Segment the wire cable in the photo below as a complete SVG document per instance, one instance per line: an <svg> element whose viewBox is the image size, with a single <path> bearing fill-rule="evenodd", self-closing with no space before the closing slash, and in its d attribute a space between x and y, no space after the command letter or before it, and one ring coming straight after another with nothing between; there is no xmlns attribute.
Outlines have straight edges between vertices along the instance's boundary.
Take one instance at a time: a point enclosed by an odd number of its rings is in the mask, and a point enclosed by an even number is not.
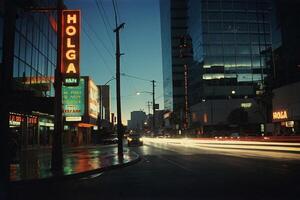
<svg viewBox="0 0 300 200"><path fill-rule="evenodd" d="M83 26L83 31L84 33L87 37L91 43L93 47L94 47L96 51L99 55L103 62L105 67L109 72L111 75L112 77L113 75L112 70L109 68L107 63L103 56L100 52L100 51L93 41L89 34L87 32L85 28Z"/></svg>
<svg viewBox="0 0 300 200"><path fill-rule="evenodd" d="M101 43L102 45L111 57L114 59L114 57L112 53L105 44L101 38L97 33L92 27L88 21L86 20L83 20L85 24L86 23L89 29L93 32L96 37Z"/></svg>
<svg viewBox="0 0 300 200"><path fill-rule="evenodd" d="M101 0L99 0L99 2L104 14L105 19L106 17L106 21L107 21L110 28L112 31L114 29L111 24L109 20L109 18L107 14L105 7L104 9L103 1Z"/></svg>
<svg viewBox="0 0 300 200"><path fill-rule="evenodd" d="M101 11L99 4L97 0L94 0L96 4L96 6L98 13L100 16L100 17L102 20L105 26L106 32L111 43L114 48L114 44L108 29L108 26Z"/></svg>
<svg viewBox="0 0 300 200"><path fill-rule="evenodd" d="M150 82L153 81L148 79L137 77L139 76L130 75L123 72L123 73L120 74L123 76L133 78L139 80Z"/></svg>
<svg viewBox="0 0 300 200"><path fill-rule="evenodd" d="M119 8L117 0L112 0L116 3L115 4L117 15L119 22L121 21L120 16Z"/></svg>

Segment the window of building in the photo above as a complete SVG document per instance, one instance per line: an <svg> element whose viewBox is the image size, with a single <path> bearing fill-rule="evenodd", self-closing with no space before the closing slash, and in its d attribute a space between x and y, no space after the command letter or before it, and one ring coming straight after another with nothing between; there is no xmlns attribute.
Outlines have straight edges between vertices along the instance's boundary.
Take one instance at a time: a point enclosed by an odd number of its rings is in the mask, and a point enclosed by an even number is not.
<svg viewBox="0 0 300 200"><path fill-rule="evenodd" d="M209 50L209 55L223 55L223 49L221 45L211 45L209 46L210 52Z"/></svg>
<svg viewBox="0 0 300 200"><path fill-rule="evenodd" d="M246 23L237 23L236 22L235 27L238 32L248 32L249 31L248 24Z"/></svg>
<svg viewBox="0 0 300 200"><path fill-rule="evenodd" d="M249 42L249 35L247 34L236 34L236 42L239 44L248 44Z"/></svg>
<svg viewBox="0 0 300 200"><path fill-rule="evenodd" d="M233 21L235 18L234 13L230 12L224 12L223 15L223 20L226 21Z"/></svg>
<svg viewBox="0 0 300 200"><path fill-rule="evenodd" d="M239 54L245 54L249 55L250 53L250 46L248 45L237 45L236 48L236 53Z"/></svg>
<svg viewBox="0 0 300 200"><path fill-rule="evenodd" d="M214 20L218 21L222 20L222 17L221 12L209 12L208 14L208 18L210 21L214 21Z"/></svg>
<svg viewBox="0 0 300 200"><path fill-rule="evenodd" d="M251 57L249 56L237 56L236 59L236 65L239 67L248 67L250 66L251 68Z"/></svg>
<svg viewBox="0 0 300 200"><path fill-rule="evenodd" d="M222 9L225 10L232 10L233 8L233 6L232 1L227 1L229 0L225 1L222 1Z"/></svg>
<svg viewBox="0 0 300 200"><path fill-rule="evenodd" d="M235 17L235 20L238 21L247 21L248 17L247 19L247 13L245 12L236 12L238 13L234 13Z"/></svg>
<svg viewBox="0 0 300 200"><path fill-rule="evenodd" d="M207 2L207 9L210 10L219 10L220 8L220 1L216 1L210 0Z"/></svg>
<svg viewBox="0 0 300 200"><path fill-rule="evenodd" d="M209 32L222 32L223 28L221 23L209 23Z"/></svg>
<svg viewBox="0 0 300 200"><path fill-rule="evenodd" d="M233 6L234 10L239 10L243 11L247 10L247 2L239 1L233 1Z"/></svg>
<svg viewBox="0 0 300 200"><path fill-rule="evenodd" d="M223 40L224 44L235 44L235 38L234 34L223 34Z"/></svg>
<svg viewBox="0 0 300 200"><path fill-rule="evenodd" d="M224 62L225 68L231 68L236 66L235 57L236 56L224 56Z"/></svg>
<svg viewBox="0 0 300 200"><path fill-rule="evenodd" d="M224 45L223 49L224 47L224 55L235 55L235 46L233 45Z"/></svg>

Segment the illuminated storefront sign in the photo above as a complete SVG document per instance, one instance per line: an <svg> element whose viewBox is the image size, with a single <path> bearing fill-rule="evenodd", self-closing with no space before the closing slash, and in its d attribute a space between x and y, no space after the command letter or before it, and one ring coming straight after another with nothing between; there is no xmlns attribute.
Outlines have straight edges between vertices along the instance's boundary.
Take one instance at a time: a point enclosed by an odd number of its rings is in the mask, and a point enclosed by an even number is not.
<svg viewBox="0 0 300 200"><path fill-rule="evenodd" d="M80 84L77 86L68 86L70 87L63 86L62 90L63 96L63 115L66 117L80 117L84 115L85 92L84 94L85 83L84 79L80 79ZM77 119L79 118L75 118L73 119Z"/></svg>
<svg viewBox="0 0 300 200"><path fill-rule="evenodd" d="M273 120L286 119L288 118L287 111L285 110L281 111L279 111L273 112Z"/></svg>
<svg viewBox="0 0 300 200"><path fill-rule="evenodd" d="M66 121L81 121L82 119L82 117L66 117Z"/></svg>
<svg viewBox="0 0 300 200"><path fill-rule="evenodd" d="M241 103L241 107L244 108L251 108L252 107L252 103L250 102L248 103Z"/></svg>
<svg viewBox="0 0 300 200"><path fill-rule="evenodd" d="M20 126L22 122L28 122L26 123L31 124L33 125L38 123L38 117L36 116L26 116L19 114L15 114L11 113L9 116L9 122L10 126Z"/></svg>
<svg viewBox="0 0 300 200"><path fill-rule="evenodd" d="M98 118L99 110L99 92L98 88L91 79L90 81L89 79L89 89L88 87L89 93L88 101L89 107L89 116L90 116L96 119Z"/></svg>
<svg viewBox="0 0 300 200"><path fill-rule="evenodd" d="M79 83L80 69L79 64L80 52L79 54L80 46L80 10L63 10L62 17L62 68L61 66L63 78L63 82L65 86L77 86Z"/></svg>

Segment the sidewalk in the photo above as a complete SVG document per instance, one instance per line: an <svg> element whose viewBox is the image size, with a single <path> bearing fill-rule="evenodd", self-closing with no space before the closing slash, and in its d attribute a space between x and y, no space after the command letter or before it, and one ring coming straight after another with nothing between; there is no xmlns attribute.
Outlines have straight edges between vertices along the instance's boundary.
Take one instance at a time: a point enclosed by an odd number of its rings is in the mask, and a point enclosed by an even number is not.
<svg viewBox="0 0 300 200"><path fill-rule="evenodd" d="M16 164L11 164L10 171L11 184L19 184L29 182L41 181L62 180L70 178L80 178L107 170L125 166L139 162L139 155L124 147L124 155L123 160L118 158L116 145L100 145L98 146L90 146L71 148L65 148L63 158L63 172L59 175L54 175L50 169L51 163L51 149L33 150L23 151L20 156L20 162Z"/></svg>

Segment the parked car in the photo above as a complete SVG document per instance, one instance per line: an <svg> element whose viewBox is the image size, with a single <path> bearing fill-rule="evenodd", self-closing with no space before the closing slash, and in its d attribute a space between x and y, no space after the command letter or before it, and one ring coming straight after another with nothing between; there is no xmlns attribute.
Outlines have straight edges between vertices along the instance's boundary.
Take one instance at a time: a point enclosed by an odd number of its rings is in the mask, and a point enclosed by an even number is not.
<svg viewBox="0 0 300 200"><path fill-rule="evenodd" d="M128 146L136 145L137 146L142 146L143 144L143 140L140 134L136 134L136 133L134 134L130 134L127 138Z"/></svg>

